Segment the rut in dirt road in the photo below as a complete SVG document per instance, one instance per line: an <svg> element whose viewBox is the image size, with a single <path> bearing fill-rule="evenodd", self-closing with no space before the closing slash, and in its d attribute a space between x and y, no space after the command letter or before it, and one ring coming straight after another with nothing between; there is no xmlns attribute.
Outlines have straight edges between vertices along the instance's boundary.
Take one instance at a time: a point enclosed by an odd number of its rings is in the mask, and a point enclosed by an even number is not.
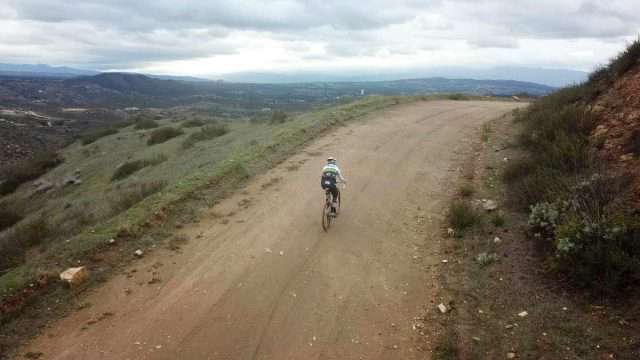
<svg viewBox="0 0 640 360"><path fill-rule="evenodd" d="M519 103L434 101L405 105L375 114L365 121L340 128L266 174L253 180L246 188L200 216L201 221L183 230L191 240L181 253L158 251L130 267L129 276L119 275L87 297L93 306L79 311L58 322L24 351L42 352L48 359L429 359L428 342L412 328L413 321L433 299L436 286L434 264L439 263L437 235L442 209L445 205L455 152L480 124L518 107ZM326 234L320 224L324 195L319 185L320 171L327 155L335 155L350 185L343 193L341 214ZM106 312L115 314L87 327L87 322ZM150 268L157 272L161 282L149 285Z"/></svg>

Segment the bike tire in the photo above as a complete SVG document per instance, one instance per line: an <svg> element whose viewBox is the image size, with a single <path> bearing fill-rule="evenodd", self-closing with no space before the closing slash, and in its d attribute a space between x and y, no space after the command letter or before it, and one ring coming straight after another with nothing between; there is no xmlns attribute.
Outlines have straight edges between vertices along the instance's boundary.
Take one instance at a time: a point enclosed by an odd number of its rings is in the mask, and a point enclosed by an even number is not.
<svg viewBox="0 0 640 360"><path fill-rule="evenodd" d="M325 232L327 232L330 227L331 223L331 218L330 214L331 208L329 204L325 204L323 208L322 215L322 227Z"/></svg>

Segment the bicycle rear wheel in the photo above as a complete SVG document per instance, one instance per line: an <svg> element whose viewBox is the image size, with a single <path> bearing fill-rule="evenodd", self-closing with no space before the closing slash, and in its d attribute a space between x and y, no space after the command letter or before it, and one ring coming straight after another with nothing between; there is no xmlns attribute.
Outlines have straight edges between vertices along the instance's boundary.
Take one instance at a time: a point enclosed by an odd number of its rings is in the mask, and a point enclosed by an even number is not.
<svg viewBox="0 0 640 360"><path fill-rule="evenodd" d="M327 232L331 224L331 216L330 211L331 213L331 208L330 203L325 203L325 206L323 207L322 218L322 226L324 231Z"/></svg>

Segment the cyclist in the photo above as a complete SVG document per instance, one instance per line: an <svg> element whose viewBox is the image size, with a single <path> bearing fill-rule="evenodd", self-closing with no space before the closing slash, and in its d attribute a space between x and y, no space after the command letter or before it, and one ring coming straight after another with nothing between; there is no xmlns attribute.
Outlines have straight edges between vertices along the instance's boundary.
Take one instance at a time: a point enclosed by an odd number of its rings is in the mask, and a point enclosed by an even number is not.
<svg viewBox="0 0 640 360"><path fill-rule="evenodd" d="M322 168L321 187L325 190L330 190L332 195L332 201L331 216L336 216L336 211L337 201L339 193L337 186L337 182L347 183L346 179L342 175L340 170L337 165L337 160L333 157L329 157L327 160L327 164Z"/></svg>

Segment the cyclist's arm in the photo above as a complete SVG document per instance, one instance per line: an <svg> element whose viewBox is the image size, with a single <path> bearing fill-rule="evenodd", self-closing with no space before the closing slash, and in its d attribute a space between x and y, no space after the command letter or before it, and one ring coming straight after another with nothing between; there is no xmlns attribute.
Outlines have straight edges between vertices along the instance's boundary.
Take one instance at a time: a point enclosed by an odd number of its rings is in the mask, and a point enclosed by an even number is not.
<svg viewBox="0 0 640 360"><path fill-rule="evenodd" d="M341 182L345 184L347 183L347 181L342 175L341 171L338 168L337 171L337 177L340 183Z"/></svg>

